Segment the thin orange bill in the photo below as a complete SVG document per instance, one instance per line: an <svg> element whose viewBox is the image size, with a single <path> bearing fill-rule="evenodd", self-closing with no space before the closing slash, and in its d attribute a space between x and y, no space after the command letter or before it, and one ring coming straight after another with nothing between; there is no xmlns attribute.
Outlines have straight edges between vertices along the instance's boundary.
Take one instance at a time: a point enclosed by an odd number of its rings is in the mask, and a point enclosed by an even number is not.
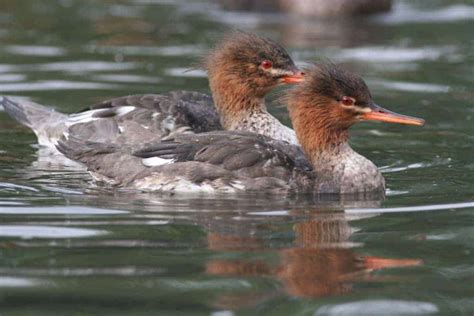
<svg viewBox="0 0 474 316"><path fill-rule="evenodd" d="M423 119L404 115L393 112L385 109L373 103L370 107L371 111L361 115L362 120L367 120L378 121L401 124L422 126L426 122Z"/></svg>
<svg viewBox="0 0 474 316"><path fill-rule="evenodd" d="M365 263L365 267L368 269L375 270L387 268L401 267L418 266L423 265L423 261L419 259L393 259L370 256L364 258Z"/></svg>
<svg viewBox="0 0 474 316"><path fill-rule="evenodd" d="M288 84L294 84L302 82L304 79L304 73L300 71L299 71L297 72L296 72L292 75L286 76L282 78L281 79L282 82Z"/></svg>

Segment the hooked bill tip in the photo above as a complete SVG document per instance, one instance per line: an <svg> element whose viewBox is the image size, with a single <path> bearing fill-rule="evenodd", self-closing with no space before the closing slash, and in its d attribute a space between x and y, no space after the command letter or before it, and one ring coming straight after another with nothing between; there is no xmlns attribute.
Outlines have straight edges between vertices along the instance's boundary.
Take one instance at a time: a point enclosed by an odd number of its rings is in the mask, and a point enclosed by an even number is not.
<svg viewBox="0 0 474 316"><path fill-rule="evenodd" d="M425 120L420 118L399 114L385 109L375 104L371 104L371 111L363 114L362 117L363 120L381 121L382 122L395 123L409 125L422 126L425 124Z"/></svg>

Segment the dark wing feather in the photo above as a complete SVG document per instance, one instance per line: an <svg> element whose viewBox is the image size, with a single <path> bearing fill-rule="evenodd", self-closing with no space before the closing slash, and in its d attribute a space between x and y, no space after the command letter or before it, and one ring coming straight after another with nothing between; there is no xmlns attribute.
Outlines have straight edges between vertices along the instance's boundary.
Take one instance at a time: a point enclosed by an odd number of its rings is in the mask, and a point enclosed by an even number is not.
<svg viewBox="0 0 474 316"><path fill-rule="evenodd" d="M202 132L222 129L220 124L218 115L215 109L213 100L211 96L199 92L189 91L173 91L160 95L156 94L132 95L107 100L88 107L80 112L85 112L90 110L109 109L127 106L132 106L138 109L146 109L158 113L175 116L179 125L184 125L191 126L193 131ZM106 116L108 112L103 112Z"/></svg>
<svg viewBox="0 0 474 316"><path fill-rule="evenodd" d="M218 131L193 135L187 134L177 135L173 140L150 144L133 152L134 156L145 158L156 157L167 159L174 159L178 162L184 162L195 161L215 165L241 176L260 177L276 177L280 179L287 179L295 169L302 170L301 163L294 158L292 154L286 154L293 151L292 145L285 142L280 142L263 136L250 133Z"/></svg>
<svg viewBox="0 0 474 316"><path fill-rule="evenodd" d="M115 108L119 107L128 106L132 106L145 109L152 110L162 111L162 104L166 104L170 97L166 95L152 94L147 94L143 95L131 95L125 96L103 101L99 103L90 106L79 112L86 112L90 110L105 109Z"/></svg>
<svg viewBox="0 0 474 316"><path fill-rule="evenodd" d="M198 92L184 91L173 91L166 94L160 95L153 94L125 96L105 101L91 106L79 113L86 114L89 110L94 121L95 129L102 129L97 126L103 123L111 125L109 121L116 122L118 133L112 133L108 135L102 135L107 141L125 144L141 143L173 136L175 134L185 132L199 133L222 129L218 115L213 105L213 101L210 96ZM90 128L90 122L80 122L83 132ZM77 137L85 138L80 134L76 134ZM80 129L74 131L79 133Z"/></svg>

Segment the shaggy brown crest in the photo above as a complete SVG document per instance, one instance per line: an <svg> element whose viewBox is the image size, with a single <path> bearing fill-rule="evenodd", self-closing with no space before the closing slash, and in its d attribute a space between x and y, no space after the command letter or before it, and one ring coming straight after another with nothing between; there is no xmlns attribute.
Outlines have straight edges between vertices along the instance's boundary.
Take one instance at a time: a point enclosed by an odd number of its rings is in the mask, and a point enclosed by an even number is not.
<svg viewBox="0 0 474 316"><path fill-rule="evenodd" d="M284 75L283 70L291 74L297 69L293 61L285 49L280 45L272 40L255 35L242 32L235 32L223 38L209 54L204 58L203 65L206 70L211 74L218 72L224 72L230 76L232 75L241 80L247 81L253 77L263 77L275 80L282 78ZM265 61L270 61L274 69L283 71L280 74L276 72L272 73L264 71L260 66ZM277 84L276 80L273 84Z"/></svg>
<svg viewBox="0 0 474 316"><path fill-rule="evenodd" d="M227 128L232 118L262 107L262 99L272 88L281 83L294 83L301 79L303 74L298 69L289 55L283 47L271 40L242 32L234 32L222 40L204 59L203 66L208 73L210 86L224 127Z"/></svg>
<svg viewBox="0 0 474 316"><path fill-rule="evenodd" d="M337 101L341 101L344 96L348 96L354 98L356 101L355 105L362 106L360 107L367 106L372 102L372 97L368 87L360 76L350 72L335 64L329 63L325 64L320 64L313 66L306 80L300 89L296 89L293 93L301 93L301 98L305 97L309 99L314 97L315 95L324 96Z"/></svg>

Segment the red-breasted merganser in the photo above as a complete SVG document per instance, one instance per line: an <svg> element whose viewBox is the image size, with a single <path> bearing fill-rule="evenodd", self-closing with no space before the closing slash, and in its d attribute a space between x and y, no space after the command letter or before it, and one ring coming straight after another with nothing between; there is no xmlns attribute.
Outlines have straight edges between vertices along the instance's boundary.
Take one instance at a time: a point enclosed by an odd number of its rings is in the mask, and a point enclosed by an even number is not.
<svg viewBox="0 0 474 316"><path fill-rule="evenodd" d="M377 106L372 99L369 89L361 78L333 64L314 66L306 76L305 81L287 93L287 102L292 122L303 150L309 162L298 160L290 153L295 146L267 137L250 133L223 131L195 134L181 134L169 141L160 141L136 148L90 142L83 139L80 134L66 136L59 142L58 149L70 158L84 163L96 178L119 186L149 191L178 192L266 192L281 193L302 192L343 194L373 192L384 192L384 178L372 162L354 151L348 144L348 130L354 123L365 120L371 120L414 125L424 125L424 120L394 113Z"/></svg>
<svg viewBox="0 0 474 316"><path fill-rule="evenodd" d="M266 94L279 84L297 83L303 79L303 74L296 66L283 47L273 41L250 34L236 32L224 38L206 58L203 63L208 73L210 86L214 99L202 93L186 91L176 91L161 95L132 95L105 101L90 107L85 111L70 115L59 113L51 109L32 102L4 97L0 102L11 116L34 131L38 137L39 144L54 149L57 141L63 133L72 128L87 136L90 141L109 142L120 144L139 144L147 141L170 138L179 133L188 132L198 133L222 129L246 131L257 133L292 143L298 143L294 131L282 124L267 111L264 100Z"/></svg>

